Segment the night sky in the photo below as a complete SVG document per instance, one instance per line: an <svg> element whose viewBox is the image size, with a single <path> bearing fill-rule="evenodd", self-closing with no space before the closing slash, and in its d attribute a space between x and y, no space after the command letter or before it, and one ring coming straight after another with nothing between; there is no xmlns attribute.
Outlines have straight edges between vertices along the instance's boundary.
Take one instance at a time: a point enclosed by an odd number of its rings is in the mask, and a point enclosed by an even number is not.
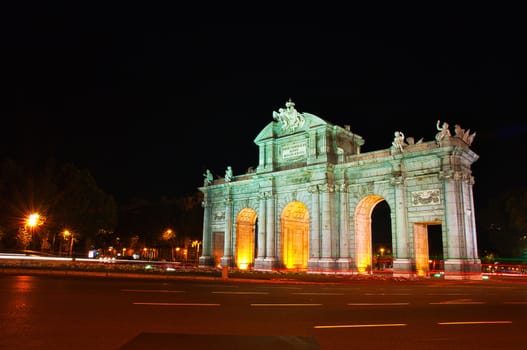
<svg viewBox="0 0 527 350"><path fill-rule="evenodd" d="M160 8L145 4L137 7L83 8L79 6L21 5L7 12L2 35L2 82L7 91L4 95L0 156L31 162L51 158L88 169L102 189L122 203L135 198L157 200L162 196L172 197L193 193L203 182L203 172L208 168L216 175L223 176L226 167L231 164L235 176L258 164L258 150L253 140L272 119L272 115L291 97L299 112L308 112L339 126L350 125L352 131L366 139L362 152L390 148L394 130L403 131L405 135L430 141L434 139L437 119L458 125L477 133L472 148L481 158L473 165L475 200L481 204L506 187L522 183L527 135L525 25L516 9L476 11L424 11L418 16L405 11L400 14L353 11L335 18L314 12L309 17L297 12L278 9L255 18L259 11L254 9L242 16L225 19L179 8Z"/></svg>

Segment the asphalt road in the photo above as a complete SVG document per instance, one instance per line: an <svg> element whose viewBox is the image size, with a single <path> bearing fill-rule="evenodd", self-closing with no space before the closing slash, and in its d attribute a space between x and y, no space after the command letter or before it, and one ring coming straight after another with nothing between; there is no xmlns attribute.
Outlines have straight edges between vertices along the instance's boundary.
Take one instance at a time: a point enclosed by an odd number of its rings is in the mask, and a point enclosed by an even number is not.
<svg viewBox="0 0 527 350"><path fill-rule="evenodd" d="M524 347L527 324L527 285L523 279L515 281L359 281L341 284L252 283L248 281L214 280L176 280L164 281L152 280L13 275L0 275L0 349L116 349L120 350L143 349L351 349L464 349L516 349Z"/></svg>

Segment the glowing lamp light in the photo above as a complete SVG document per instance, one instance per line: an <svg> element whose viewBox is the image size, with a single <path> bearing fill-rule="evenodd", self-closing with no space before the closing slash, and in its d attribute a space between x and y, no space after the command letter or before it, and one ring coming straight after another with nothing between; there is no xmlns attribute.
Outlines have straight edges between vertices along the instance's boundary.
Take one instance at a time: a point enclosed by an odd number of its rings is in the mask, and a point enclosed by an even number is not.
<svg viewBox="0 0 527 350"><path fill-rule="evenodd" d="M39 220L40 216L38 213L32 213L34 214L30 214L27 220L27 225L30 227L34 227L38 225L39 224Z"/></svg>

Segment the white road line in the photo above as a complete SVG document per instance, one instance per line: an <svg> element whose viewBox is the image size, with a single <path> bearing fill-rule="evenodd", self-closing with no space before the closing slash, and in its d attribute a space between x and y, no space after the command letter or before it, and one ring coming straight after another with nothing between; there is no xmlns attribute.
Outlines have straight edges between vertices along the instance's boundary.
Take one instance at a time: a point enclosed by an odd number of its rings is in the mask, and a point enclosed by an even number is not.
<svg viewBox="0 0 527 350"><path fill-rule="evenodd" d="M305 292L303 293L299 292L295 292L297 293L292 293L290 294L299 295L345 295L344 293L340 293L322 292Z"/></svg>
<svg viewBox="0 0 527 350"><path fill-rule="evenodd" d="M252 294L256 295L260 295L264 294L265 295L269 294L269 292L246 292L240 291L240 292L222 291L214 291L210 293L217 294L239 294L252 295Z"/></svg>
<svg viewBox="0 0 527 350"><path fill-rule="evenodd" d="M141 302L135 302L132 304L137 305L158 306L219 306L222 304L208 303L171 303Z"/></svg>
<svg viewBox="0 0 527 350"><path fill-rule="evenodd" d="M485 302L471 301L444 301L440 302L434 302L428 303L431 305L468 305L485 304Z"/></svg>
<svg viewBox="0 0 527 350"><path fill-rule="evenodd" d="M510 324L513 322L511 321L464 321L460 322L459 321L455 322L438 322L439 325L461 325L480 324Z"/></svg>
<svg viewBox="0 0 527 350"><path fill-rule="evenodd" d="M314 326L314 328L319 329L341 328L358 328L379 327L398 327L405 326L408 324L355 324L351 325L334 325L318 326Z"/></svg>
<svg viewBox="0 0 527 350"><path fill-rule="evenodd" d="M364 295L375 296L380 296L378 295L387 296L389 295L394 296L398 296L411 295L411 293L364 293Z"/></svg>
<svg viewBox="0 0 527 350"><path fill-rule="evenodd" d="M399 302L395 303L349 303L346 305L353 306L394 306L409 305L409 303L407 302Z"/></svg>
<svg viewBox="0 0 527 350"><path fill-rule="evenodd" d="M162 293L184 293L184 291L172 290L151 290L133 289L122 289L121 292L143 292Z"/></svg>
<svg viewBox="0 0 527 350"><path fill-rule="evenodd" d="M446 295L453 296L465 296L470 295L472 294L460 293L429 293L425 295L434 296L448 296Z"/></svg>
<svg viewBox="0 0 527 350"><path fill-rule="evenodd" d="M268 307L281 306L279 307L286 306L284 307L293 306L317 306L321 306L324 304L320 304L300 303L270 303L268 304L250 304L251 306L260 307Z"/></svg>

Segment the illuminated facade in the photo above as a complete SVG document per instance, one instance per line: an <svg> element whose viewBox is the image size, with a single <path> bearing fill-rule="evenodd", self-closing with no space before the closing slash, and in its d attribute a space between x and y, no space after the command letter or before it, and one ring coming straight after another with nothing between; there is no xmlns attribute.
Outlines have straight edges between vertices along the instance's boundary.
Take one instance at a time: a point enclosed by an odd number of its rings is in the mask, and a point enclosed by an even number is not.
<svg viewBox="0 0 527 350"><path fill-rule="evenodd" d="M389 206L394 276L426 276L429 272L428 225L440 225L445 277L453 279L480 278L481 264L478 258L472 187L474 182L470 167L479 157L469 148L475 136L456 125L454 136L450 134L447 123L438 124L435 141L415 142L397 130L391 148L361 154L360 149L364 142L362 137L352 132L348 126L340 127L309 113L299 113L291 100L284 107L273 113L273 119L259 134L254 141L259 148L259 164L255 170L250 169L244 174L234 176L228 166L225 178L212 179L208 175L199 190L204 193L203 250L199 261L201 266L225 266L268 271L278 269L297 271L366 274L372 270L372 212L379 203L385 201Z"/></svg>

